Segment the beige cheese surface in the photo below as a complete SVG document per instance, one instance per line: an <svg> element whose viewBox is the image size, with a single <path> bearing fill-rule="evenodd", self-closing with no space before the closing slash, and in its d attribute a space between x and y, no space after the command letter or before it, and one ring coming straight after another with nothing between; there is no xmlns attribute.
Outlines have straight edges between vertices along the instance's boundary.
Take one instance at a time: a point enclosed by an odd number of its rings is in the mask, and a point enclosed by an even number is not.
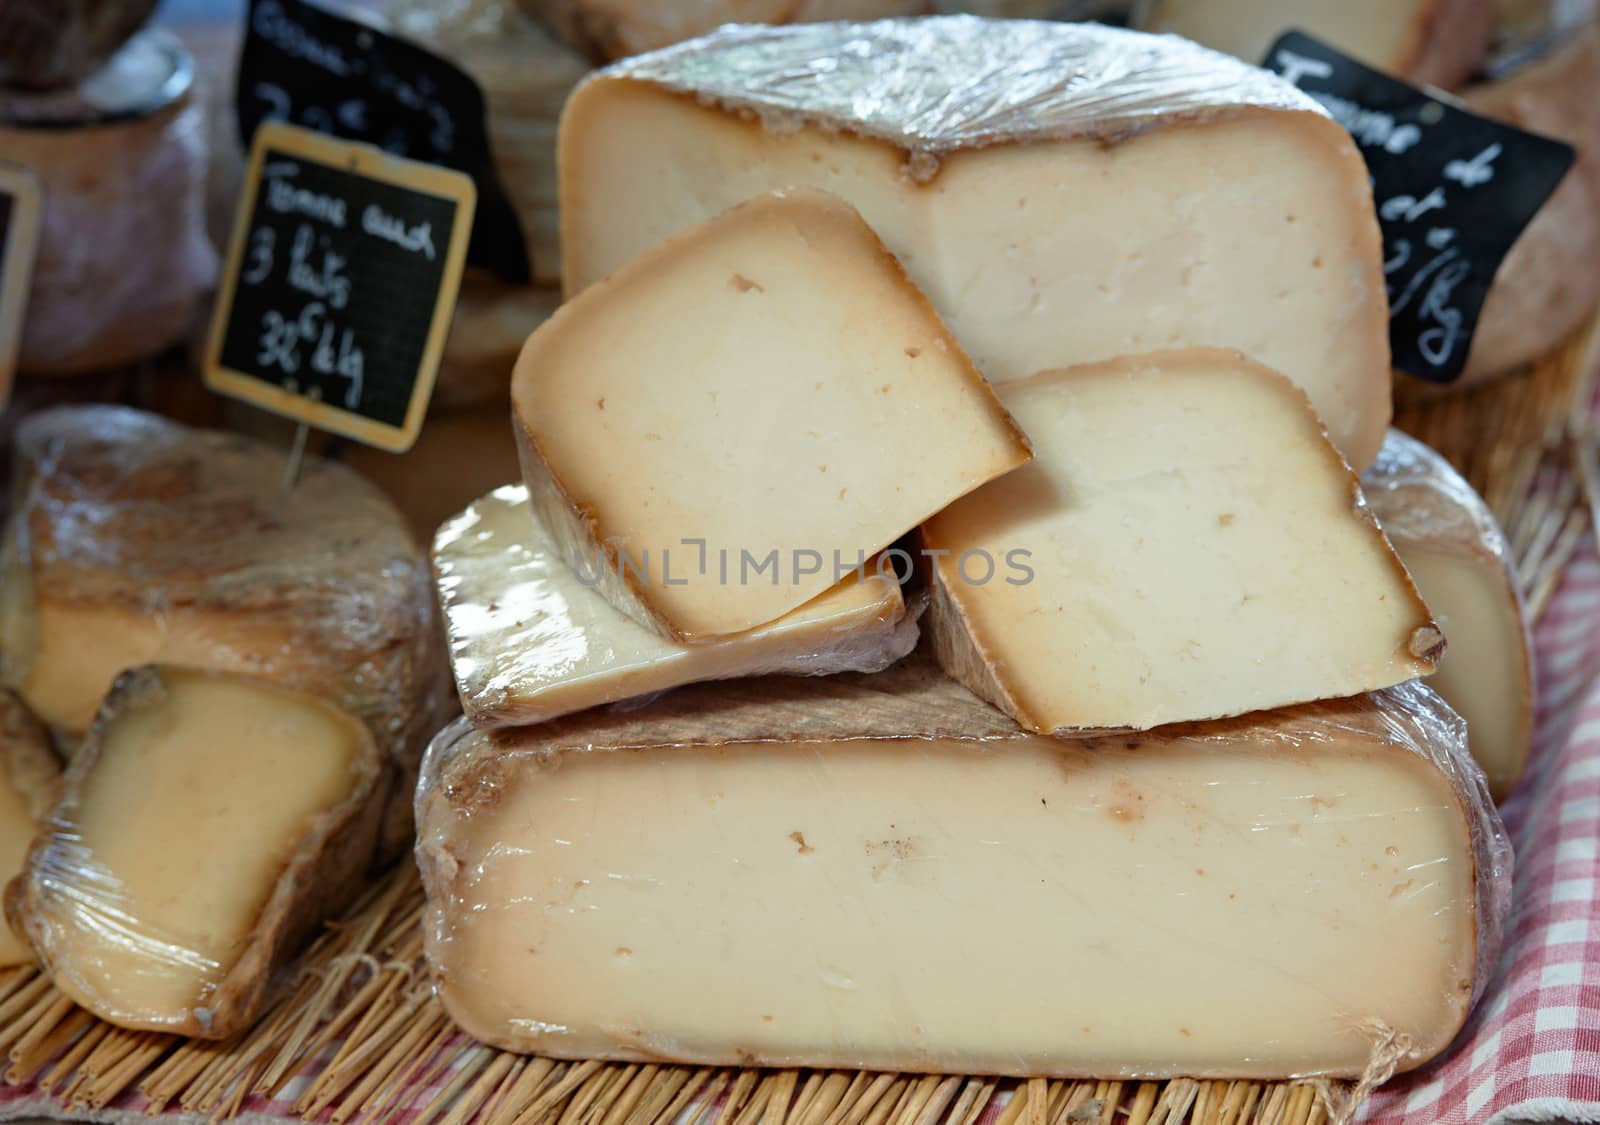
<svg viewBox="0 0 1600 1125"><path fill-rule="evenodd" d="M612 601L673 639L701 642L763 626L813 599L834 584L834 559L853 566L959 496L1028 460L1027 443L944 326L854 209L824 192L796 191L753 200L655 250L569 302L528 339L513 377L513 397L532 503L557 543L596 568L604 557L615 580L601 588Z"/></svg>
<svg viewBox="0 0 1600 1125"><path fill-rule="evenodd" d="M805 674L880 670L908 653L917 640L915 623L905 619L905 604L894 578L879 576L869 560L865 577L853 576L772 624L712 644L677 645L614 608L588 581L580 579L530 510L524 486L507 486L483 497L439 529L432 558L450 642L451 658L464 711L477 727L516 726L697 681L774 672Z"/></svg>
<svg viewBox="0 0 1600 1125"><path fill-rule="evenodd" d="M6 776L0 774L0 879L8 880L21 870L25 856L38 830L38 824L26 795L15 787ZM35 959L31 947L8 925L0 925L0 968L30 963Z"/></svg>
<svg viewBox="0 0 1600 1125"><path fill-rule="evenodd" d="M1150 127L1112 144L1097 136L1054 140L1027 138L944 153L926 184L908 175L906 154L891 144L832 128L770 127L641 80L618 76L593 79L577 91L564 118L562 140L564 279L569 294L581 290L641 252L757 193L796 184L825 188L855 205L938 309L983 374L998 384L1043 370L1169 347L1200 345L1233 347L1288 375L1306 389L1341 449L1358 468L1372 460L1390 415L1387 336L1376 229L1365 169L1340 126L1310 113L1252 108Z"/></svg>
<svg viewBox="0 0 1600 1125"><path fill-rule="evenodd" d="M1035 444L1035 462L947 508L923 526L925 548L947 552L934 566L936 587L929 625L946 669L1031 729L1136 728L1230 715L1381 688L1432 671L1440 636L1405 572L1366 510L1356 479L1327 441L1303 396L1283 378L1232 353L1199 349L1155 354L1040 375L999 388L1000 396ZM1031 580L1007 566L986 582L982 557L1005 559L1024 551Z"/></svg>
<svg viewBox="0 0 1600 1125"><path fill-rule="evenodd" d="M1408 1067L1444 1048L1464 1018L1474 974L1474 861L1462 807L1446 776L1415 752L1347 726L1337 709L1286 739L1268 725L1235 724L1212 739L1154 736L1072 743L1034 737L817 740L686 746L650 745L646 725L613 751L599 730L594 749L522 753L508 743L482 769L493 800L474 806L471 772L427 793L422 836L430 896L430 949L447 1009L468 1032L495 1045L559 1057L1045 1075L1245 1077L1360 1073L1372 1047L1363 1027L1389 1026L1412 1038Z"/></svg>
<svg viewBox="0 0 1600 1125"><path fill-rule="evenodd" d="M0 888L22 870L31 845L59 794L61 766L45 731L36 718L12 691L0 689ZM23 935L7 921L0 925L0 968L33 963L36 956Z"/></svg>
<svg viewBox="0 0 1600 1125"><path fill-rule="evenodd" d="M287 864L313 830L314 822L370 783L377 764L370 737L357 720L318 701L259 682L169 668L123 708L103 716L95 731L96 751L86 770L76 766L69 798L55 810L52 832L31 854L27 875L34 904L29 926L59 989L93 1012L124 1026L177 1030L192 1020L204 1026L218 992L254 937Z"/></svg>

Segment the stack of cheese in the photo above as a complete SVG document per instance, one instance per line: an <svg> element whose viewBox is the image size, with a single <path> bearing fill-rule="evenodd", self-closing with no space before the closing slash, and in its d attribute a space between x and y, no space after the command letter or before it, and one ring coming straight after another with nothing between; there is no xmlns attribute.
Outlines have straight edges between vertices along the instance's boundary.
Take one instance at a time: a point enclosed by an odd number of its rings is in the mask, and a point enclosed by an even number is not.
<svg viewBox="0 0 1600 1125"><path fill-rule="evenodd" d="M16 504L6 530L0 591L0 676L17 697L0 696L0 765L7 767L6 839L7 917L68 996L118 1025L227 1037L258 1015L275 968L361 885L370 867L403 851L411 841L410 796L424 743L442 721L443 659L423 556L389 503L347 468L311 460L290 488L282 451L235 435L201 431L118 406L48 410L26 419L17 433ZM38 725L13 717L31 708L71 758L58 796L46 792L51 756Z"/></svg>
<svg viewBox="0 0 1600 1125"><path fill-rule="evenodd" d="M416 795L427 948L448 1011L484 1042L558 1057L1103 1077L1357 1075L1376 1063L1412 1067L1445 1048L1483 985L1506 903L1509 852L1458 716L1417 678L1435 670L1446 641L1367 504L1357 477L1384 445L1390 395L1380 249L1366 172L1348 136L1311 101L1269 75L1182 41L1088 26L947 19L724 30L599 72L570 99L560 130L565 305L526 342L511 380L524 483L496 490L440 529L433 553L465 717L435 739ZM1479 590L1502 556L1462 548L1452 576ZM901 653L925 595L927 650L874 673ZM899 562L921 571L905 592L887 577Z"/></svg>

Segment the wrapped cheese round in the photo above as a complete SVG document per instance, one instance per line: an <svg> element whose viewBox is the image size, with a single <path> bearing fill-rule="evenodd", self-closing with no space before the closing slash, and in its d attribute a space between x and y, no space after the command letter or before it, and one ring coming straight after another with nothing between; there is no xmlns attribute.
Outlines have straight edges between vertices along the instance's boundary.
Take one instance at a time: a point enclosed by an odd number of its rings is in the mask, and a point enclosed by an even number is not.
<svg viewBox="0 0 1600 1125"><path fill-rule="evenodd" d="M59 795L61 770L45 730L15 693L0 688L0 887L21 870L29 849ZM34 953L23 935L8 925L0 925L0 969L34 962Z"/></svg>
<svg viewBox="0 0 1600 1125"><path fill-rule="evenodd" d="M238 435L194 429L120 406L48 410L23 422L17 437L17 501L7 529L0 603L0 677L69 741L84 734L116 676L128 668L155 661L246 673L328 699L367 722L388 758L398 792L407 790L426 740L437 728L449 685L426 560L395 508L354 470L309 458L292 488L284 486L285 451ZM391 848L406 840L410 821L401 798L385 831Z"/></svg>

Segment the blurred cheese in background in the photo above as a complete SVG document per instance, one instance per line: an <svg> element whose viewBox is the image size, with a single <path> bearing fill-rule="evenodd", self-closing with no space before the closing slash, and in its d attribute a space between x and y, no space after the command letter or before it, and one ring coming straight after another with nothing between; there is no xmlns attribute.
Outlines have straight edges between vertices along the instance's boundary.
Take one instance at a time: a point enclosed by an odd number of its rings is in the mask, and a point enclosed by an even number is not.
<svg viewBox="0 0 1600 1125"><path fill-rule="evenodd" d="M0 888L21 870L29 848L45 823L59 793L61 768L45 731L18 696L9 690L0 689ZM0 969L35 961L34 951L19 932L6 925L0 925Z"/></svg>

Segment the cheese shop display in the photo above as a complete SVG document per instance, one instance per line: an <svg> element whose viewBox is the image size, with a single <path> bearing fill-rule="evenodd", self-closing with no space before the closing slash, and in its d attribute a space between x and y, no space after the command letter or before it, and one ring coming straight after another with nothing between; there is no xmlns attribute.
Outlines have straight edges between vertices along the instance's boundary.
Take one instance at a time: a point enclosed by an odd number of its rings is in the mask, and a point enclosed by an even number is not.
<svg viewBox="0 0 1600 1125"><path fill-rule="evenodd" d="M483 1042L559 1058L1135 1078L1359 1075L1385 1031L1405 1035L1404 1070L1437 1055L1458 1031L1492 961L1504 910L1506 845L1454 714L1421 685L1244 720L1094 741L1059 741L1026 733L915 660L876 677L755 680L684 688L639 711L593 712L503 735L449 727L430 749L418 797L419 857L428 894L424 936L446 1009Z"/></svg>
<svg viewBox="0 0 1600 1125"><path fill-rule="evenodd" d="M1362 478L1369 504L1439 622L1449 648L1430 684L1467 722L1470 748L1497 800L1508 796L1523 772L1529 752L1534 718L1532 643L1508 543L1484 502L1444 459L1421 442L1392 430L1378 459Z"/></svg>
<svg viewBox="0 0 1600 1125"><path fill-rule="evenodd" d="M409 831L405 792L427 739L439 724L438 702L446 671L425 559L391 504L354 472L337 464L308 459L293 489L284 486L284 452L243 436L194 429L117 406L50 410L25 420L17 435L20 492L7 529L0 595L0 676L70 742L83 734L119 672L157 661L246 673L328 699L366 721L391 762L397 791L387 837L390 849L404 847Z"/></svg>
<svg viewBox="0 0 1600 1125"><path fill-rule="evenodd" d="M1152 31L1174 33L1254 63L1261 63L1273 42L1290 29L1305 32L1370 65L1415 83L1454 89L1472 75L1489 51L1496 19L1495 0L1341 0L1337 3L1300 0L1152 0L1141 24Z"/></svg>
<svg viewBox="0 0 1600 1125"><path fill-rule="evenodd" d="M21 871L27 852L57 798L60 785L60 764L49 744L47 733L13 692L0 690L0 882L7 881ZM23 936L6 925L0 925L0 969L28 964L34 961L34 952Z"/></svg>
<svg viewBox="0 0 1600 1125"><path fill-rule="evenodd" d="M1375 457L1390 415L1389 350L1380 239L1365 165L1349 136L1316 102L1273 75L1185 42L1093 25L938 17L867 24L724 29L705 38L616 64L581 84L563 117L560 156L565 290L575 294L654 245L763 191L805 184L835 192L856 207L927 295L986 377L997 384L1049 369L1165 348L1196 345L1234 347L1302 385L1346 458L1359 470Z"/></svg>
<svg viewBox="0 0 1600 1125"><path fill-rule="evenodd" d="M531 505L562 556L595 569L597 589L619 608L673 641L705 642L773 622L836 584L840 570L854 567L957 497L1029 460L1028 444L940 319L856 210L825 192L798 190L758 197L644 255L571 300L528 339L513 376L513 403Z"/></svg>
<svg viewBox="0 0 1600 1125"><path fill-rule="evenodd" d="M1430 673L1445 645L1439 630L1363 501L1360 486L1327 438L1301 392L1282 377L1233 353L1202 349L1149 355L1037 375L997 388L1002 401L1034 443L1033 463L960 499L923 525L923 547L932 560L930 632L946 670L1032 731L1151 727L1361 693Z"/></svg>
<svg viewBox="0 0 1600 1125"><path fill-rule="evenodd" d="M535 724L556 716L697 681L776 673L823 675L844 671L880 671L910 653L918 637L914 613L908 613L896 577L875 558L825 593L770 624L709 644L677 645L617 610L594 588L593 575L570 565L529 508L527 488L511 484L486 495L439 529L432 557L449 636L451 658L464 711L476 726L488 728Z"/></svg>
<svg viewBox="0 0 1600 1125"><path fill-rule="evenodd" d="M226 1038L260 1014L274 970L360 886L380 830L388 777L383 756L363 722L320 699L248 677L200 669L146 666L120 676L64 780L63 792L6 896L7 918L37 949L58 988L88 1010L122 1027L171 1031L204 1038Z"/></svg>

